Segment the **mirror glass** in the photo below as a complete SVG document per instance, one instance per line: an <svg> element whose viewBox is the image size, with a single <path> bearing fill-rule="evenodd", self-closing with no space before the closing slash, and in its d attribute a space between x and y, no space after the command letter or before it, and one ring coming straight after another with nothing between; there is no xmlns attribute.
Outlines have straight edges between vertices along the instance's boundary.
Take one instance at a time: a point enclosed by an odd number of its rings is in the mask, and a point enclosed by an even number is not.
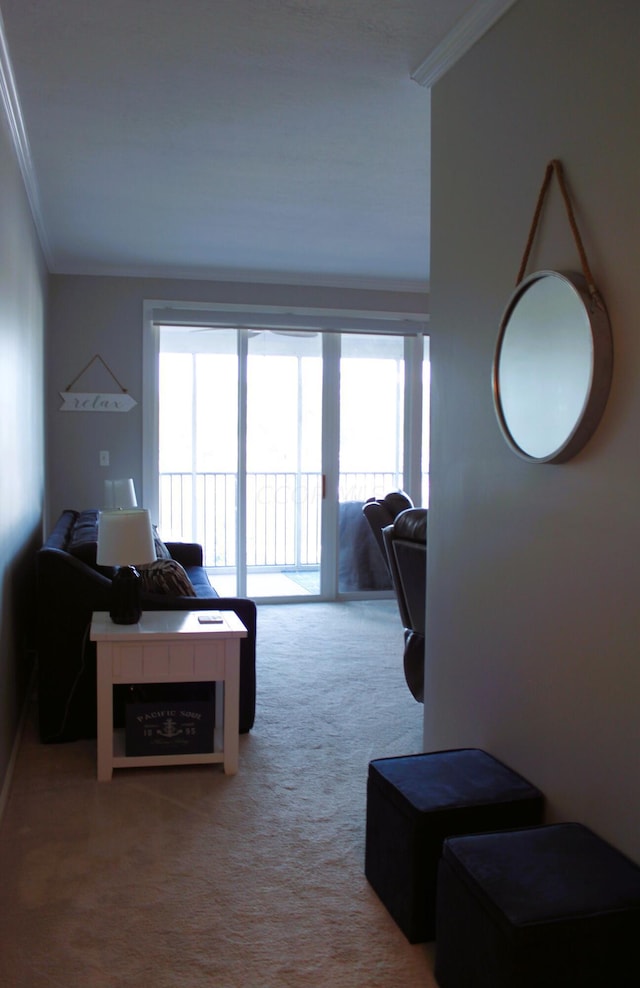
<svg viewBox="0 0 640 988"><path fill-rule="evenodd" d="M592 300L581 284L581 277L550 272L537 272L520 283L506 310L501 327L494 365L494 400L499 421L506 439L516 452L528 459L543 462L558 462L574 454L591 434L604 407L602 400L602 379L596 375L596 360L604 358L607 394L609 384L611 363L603 352L601 339L610 338L604 309L594 320ZM603 336L600 316L606 320L607 333ZM600 405L594 422L595 405Z"/></svg>

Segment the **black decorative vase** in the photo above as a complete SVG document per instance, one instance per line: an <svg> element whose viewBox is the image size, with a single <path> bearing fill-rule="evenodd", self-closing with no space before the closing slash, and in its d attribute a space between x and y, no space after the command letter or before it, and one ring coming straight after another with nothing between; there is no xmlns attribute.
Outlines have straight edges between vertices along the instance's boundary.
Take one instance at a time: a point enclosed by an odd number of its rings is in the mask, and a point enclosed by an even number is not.
<svg viewBox="0 0 640 988"><path fill-rule="evenodd" d="M117 568L112 579L110 615L113 622L119 624L137 624L141 615L140 598L140 575L134 566L122 566Z"/></svg>

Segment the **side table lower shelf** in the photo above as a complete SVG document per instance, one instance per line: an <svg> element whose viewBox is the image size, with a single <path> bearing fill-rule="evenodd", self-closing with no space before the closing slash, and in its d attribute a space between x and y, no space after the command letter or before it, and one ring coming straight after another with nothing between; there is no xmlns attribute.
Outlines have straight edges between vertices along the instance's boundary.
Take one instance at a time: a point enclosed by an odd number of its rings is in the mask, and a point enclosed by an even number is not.
<svg viewBox="0 0 640 988"><path fill-rule="evenodd" d="M177 754L153 755L126 755L126 730L116 728L113 732L113 747L112 768L127 768L195 764L209 764L216 763L224 765L225 757L223 747L223 730L215 727L213 738L213 750L208 752L192 753L183 755Z"/></svg>

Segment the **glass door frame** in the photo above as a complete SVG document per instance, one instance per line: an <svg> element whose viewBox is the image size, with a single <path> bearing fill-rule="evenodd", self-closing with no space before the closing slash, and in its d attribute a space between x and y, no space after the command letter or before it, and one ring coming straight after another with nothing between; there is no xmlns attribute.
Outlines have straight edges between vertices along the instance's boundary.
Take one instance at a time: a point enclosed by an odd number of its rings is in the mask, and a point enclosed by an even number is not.
<svg viewBox="0 0 640 988"><path fill-rule="evenodd" d="M335 333L324 333L322 343L323 374L322 449L323 494L321 509L321 541L320 598L324 600L343 599L338 593L338 578L339 558L338 547L339 501L338 495L339 477L339 442L340 416L339 401L331 400L331 396L339 395L340 345L340 335ZM327 492L335 492L333 496L327 496Z"/></svg>
<svg viewBox="0 0 640 988"><path fill-rule="evenodd" d="M337 495L339 478L339 402L331 401L329 396L339 394L341 333L360 332L369 335L400 336L404 338L405 383L404 388L404 412L403 487L417 504L421 503L422 478L421 461L422 437L422 368L426 320L361 318L351 315L332 317L320 316L321 324L313 324L314 314L309 310L299 321L312 322L308 329L323 330L323 401L322 458L324 482L327 491L336 491L336 497L323 496L321 510L321 546L320 593L307 596L255 597L262 602L303 602L393 597L392 591L352 591L340 593L338 586L338 525L339 503ZM159 325L199 326L238 325L239 313L229 309L205 303L174 303L146 300L143 307L143 427L142 474L143 503L149 509L154 522L159 516ZM236 542L238 548L237 569L238 589L246 587L246 445L239 442L237 523ZM239 379L238 429L246 436L248 334L239 334L242 341L239 351ZM278 328L292 311L272 316L250 312L251 328Z"/></svg>

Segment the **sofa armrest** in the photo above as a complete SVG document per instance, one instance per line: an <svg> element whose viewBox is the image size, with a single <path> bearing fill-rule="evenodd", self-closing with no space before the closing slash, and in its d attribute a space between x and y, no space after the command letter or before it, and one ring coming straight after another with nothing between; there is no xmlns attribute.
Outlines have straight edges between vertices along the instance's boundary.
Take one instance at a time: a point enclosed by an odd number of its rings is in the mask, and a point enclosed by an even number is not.
<svg viewBox="0 0 640 988"><path fill-rule="evenodd" d="M37 554L37 588L36 645L38 656L38 711L40 738L44 742L71 741L81 737L96 737L96 677L95 646L89 639L89 629L93 611L109 611L111 581L64 551L53 548L43 548Z"/></svg>
<svg viewBox="0 0 640 988"><path fill-rule="evenodd" d="M165 543L172 558L178 562L185 568L203 565L203 550L201 545L197 543L179 542L168 542Z"/></svg>
<svg viewBox="0 0 640 988"><path fill-rule="evenodd" d="M188 610L192 611L203 610L233 610L246 626L250 636L255 640L257 616L257 608L255 602L248 598L233 597L223 598L212 594L210 598L200 597L176 596L164 594L150 593L143 593L141 597L141 605L143 610Z"/></svg>

